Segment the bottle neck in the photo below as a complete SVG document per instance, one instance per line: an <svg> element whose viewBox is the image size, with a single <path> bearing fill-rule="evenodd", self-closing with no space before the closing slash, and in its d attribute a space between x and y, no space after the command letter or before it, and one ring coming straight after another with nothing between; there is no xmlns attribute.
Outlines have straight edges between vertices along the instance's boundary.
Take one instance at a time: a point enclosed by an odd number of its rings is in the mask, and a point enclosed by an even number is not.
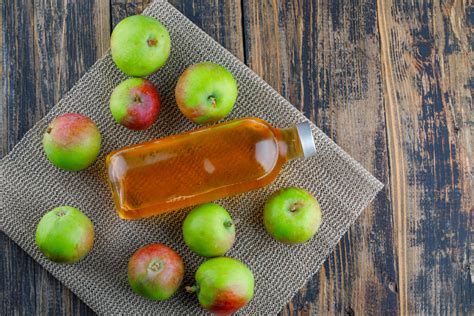
<svg viewBox="0 0 474 316"><path fill-rule="evenodd" d="M279 154L281 158L282 158L286 161L290 161L296 158L304 157L303 149L301 143L297 128L295 127L289 127L291 128L279 129L275 129L278 141Z"/></svg>

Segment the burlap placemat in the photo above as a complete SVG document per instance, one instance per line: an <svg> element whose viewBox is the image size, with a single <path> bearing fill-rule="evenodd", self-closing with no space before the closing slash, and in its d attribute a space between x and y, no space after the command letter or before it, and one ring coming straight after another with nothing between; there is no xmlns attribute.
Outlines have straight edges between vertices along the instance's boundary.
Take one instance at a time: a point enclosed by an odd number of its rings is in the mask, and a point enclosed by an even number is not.
<svg viewBox="0 0 474 316"><path fill-rule="evenodd" d="M197 128L179 113L174 101L174 88L178 77L187 66L205 60L219 63L231 70L239 84L239 97L230 119L242 117L259 117L278 127L285 127L307 120L304 116L242 63L192 23L176 9L164 1L157 0L143 12L163 22L171 33L172 49L168 64L151 77L162 96L162 113L152 129L145 131L129 131L115 123L109 111L108 100L112 89L125 77L114 65L109 54L99 60L49 113L31 129L0 165L0 228L30 255L67 286L95 311L102 314L203 314L195 297L180 290L174 298L165 302L152 302L135 295L127 284L127 260L138 247L153 242L162 242L177 250L184 258L186 269L185 285L192 283L194 272L203 259L193 254L184 244L181 232L181 224L187 210L138 221L123 221L116 215L110 193L105 181L104 156L112 150L128 145ZM254 300L241 312L247 314L276 314L319 268L340 238L382 187L379 182L316 127L312 125L317 151L314 158L289 162L274 184L256 191L218 201L240 222L237 227L237 239L235 245L228 254L248 264L255 274L256 288ZM54 167L47 161L42 150L41 139L48 122L56 115L68 112L82 113L92 118L102 132L103 144L100 157L92 167L80 172L65 172ZM46 260L35 246L35 227L42 215L48 210L60 205L71 205L79 208L91 218L96 227L96 240L92 253L77 265L60 265ZM296 246L283 245L271 239L262 226L262 206L265 200L274 190L289 186L302 187L313 193L320 201L323 212L323 221L320 230L310 242Z"/></svg>

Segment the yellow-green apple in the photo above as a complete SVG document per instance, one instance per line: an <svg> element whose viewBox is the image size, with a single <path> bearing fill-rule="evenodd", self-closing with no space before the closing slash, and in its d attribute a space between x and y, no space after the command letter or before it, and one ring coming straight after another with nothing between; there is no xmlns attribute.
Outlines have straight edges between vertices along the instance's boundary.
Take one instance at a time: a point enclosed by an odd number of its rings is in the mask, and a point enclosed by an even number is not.
<svg viewBox="0 0 474 316"><path fill-rule="evenodd" d="M111 51L112 59L120 70L129 76L138 77L142 77L147 76L155 72L164 65L169 56L171 47L171 38L165 26L157 20L151 17L139 15L134 15L126 18L119 22L114 29L111 36Z"/></svg>
<svg viewBox="0 0 474 316"><path fill-rule="evenodd" d="M44 255L51 260L60 263L73 263L79 261L88 254L92 247L94 242L94 228L92 223L88 217L76 208L69 206L60 206L48 212L42 217L37 226L36 233L36 244Z"/></svg>
<svg viewBox="0 0 474 316"><path fill-rule="evenodd" d="M210 257L223 256L232 246L235 239L235 227L231 217L227 211L222 207L213 203L207 203L194 208L187 216L183 223L183 232L184 240L189 248L200 256Z"/></svg>
<svg viewBox="0 0 474 316"><path fill-rule="evenodd" d="M218 64L207 62L203 62L193 65L187 68L180 77L175 88L175 95L177 104L181 112L190 120L198 124L206 124L218 121L227 116L231 111L236 101L238 93L237 83L230 72L224 67Z"/></svg>
<svg viewBox="0 0 474 316"><path fill-rule="evenodd" d="M290 244L301 243L307 241L313 237L318 230L320 226L322 218L319 202L308 192L299 188L290 187L275 192L266 202L264 208L264 224L266 229L272 237L281 242Z"/></svg>

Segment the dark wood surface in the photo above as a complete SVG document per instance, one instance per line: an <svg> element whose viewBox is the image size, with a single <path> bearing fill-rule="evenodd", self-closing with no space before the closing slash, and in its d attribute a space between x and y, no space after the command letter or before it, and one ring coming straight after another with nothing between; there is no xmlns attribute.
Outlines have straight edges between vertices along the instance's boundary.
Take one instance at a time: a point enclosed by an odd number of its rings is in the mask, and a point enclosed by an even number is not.
<svg viewBox="0 0 474 316"><path fill-rule="evenodd" d="M473 78L473 41L474 11L469 1L439 1L352 0L342 1L303 0L296 1L264 0L226 1L222 0L172 1L172 4L244 62L312 120L326 133L385 184L385 188L340 242L321 269L281 312L286 315L307 314L474 314L473 165L474 112L472 104ZM123 17L140 12L149 1L0 0L2 4L1 27L1 156L5 155L21 138L61 97L108 48L111 29ZM0 237L0 314L75 314L86 315L94 313L2 233Z"/></svg>

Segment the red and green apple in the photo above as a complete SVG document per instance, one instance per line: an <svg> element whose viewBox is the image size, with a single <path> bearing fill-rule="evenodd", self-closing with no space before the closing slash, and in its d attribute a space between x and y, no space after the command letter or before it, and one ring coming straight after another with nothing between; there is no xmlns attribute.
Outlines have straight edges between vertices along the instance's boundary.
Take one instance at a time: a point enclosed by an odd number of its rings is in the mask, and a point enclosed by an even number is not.
<svg viewBox="0 0 474 316"><path fill-rule="evenodd" d="M49 161L59 168L66 170L73 171L81 170L86 168L94 162L100 150L101 144L101 135L95 123L89 118L83 115L75 113L68 113L56 117L48 126L43 136L43 149Z"/></svg>
<svg viewBox="0 0 474 316"><path fill-rule="evenodd" d="M128 280L130 285L134 292L142 296L151 300L166 300L172 297L181 284L184 273L184 265L181 257L174 250L163 244L155 243L142 247L136 251L129 260L128 267Z"/></svg>
<svg viewBox="0 0 474 316"><path fill-rule="evenodd" d="M252 272L247 265L236 259L225 257L220 257L207 260L198 268L195 275L196 285L186 287L186 291L196 293L201 306L212 313L219 314L230 314L235 312L247 304L252 299L254 292L254 277Z"/></svg>
<svg viewBox="0 0 474 316"><path fill-rule="evenodd" d="M110 98L110 110L116 122L130 129L137 130L141 130L149 128L156 120L159 114L161 101L159 94L151 81L141 78L129 78L118 85L113 91Z"/></svg>

